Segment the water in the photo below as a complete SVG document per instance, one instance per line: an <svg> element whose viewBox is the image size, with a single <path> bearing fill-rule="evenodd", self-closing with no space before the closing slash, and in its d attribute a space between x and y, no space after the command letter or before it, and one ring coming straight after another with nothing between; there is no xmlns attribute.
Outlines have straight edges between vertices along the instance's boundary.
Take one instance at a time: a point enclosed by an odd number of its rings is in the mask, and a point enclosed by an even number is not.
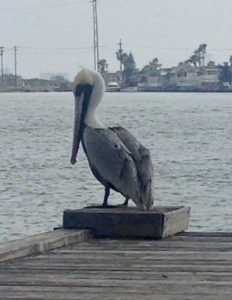
<svg viewBox="0 0 232 300"><path fill-rule="evenodd" d="M137 136L139 140L151 150L155 168L155 181L156 205L190 205L192 210L190 230L205 231L232 231L232 174L232 94L197 94L127 93L108 93L101 105L99 115L104 124L108 126L119 124L127 128ZM73 107L74 101L71 93L35 93L31 94L0 94L0 243L40 232L51 230L62 223L62 213L64 209L73 209L94 203L102 203L104 190L91 173L84 155L81 150L78 163L74 166L70 166L73 120ZM124 199L117 193L112 193L110 203L121 203Z"/></svg>

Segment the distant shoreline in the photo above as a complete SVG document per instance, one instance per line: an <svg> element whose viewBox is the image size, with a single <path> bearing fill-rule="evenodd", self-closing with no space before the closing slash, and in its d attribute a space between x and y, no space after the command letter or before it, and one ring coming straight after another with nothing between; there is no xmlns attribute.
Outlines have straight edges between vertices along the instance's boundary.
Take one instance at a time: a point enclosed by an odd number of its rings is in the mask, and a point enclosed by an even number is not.
<svg viewBox="0 0 232 300"><path fill-rule="evenodd" d="M106 93L124 93L122 94L131 93L232 93L232 90L206 90L208 91L202 90L139 90L137 91L106 91ZM18 89L16 90L0 90L0 94L7 93L51 93L71 92L71 90L29 90L22 90Z"/></svg>

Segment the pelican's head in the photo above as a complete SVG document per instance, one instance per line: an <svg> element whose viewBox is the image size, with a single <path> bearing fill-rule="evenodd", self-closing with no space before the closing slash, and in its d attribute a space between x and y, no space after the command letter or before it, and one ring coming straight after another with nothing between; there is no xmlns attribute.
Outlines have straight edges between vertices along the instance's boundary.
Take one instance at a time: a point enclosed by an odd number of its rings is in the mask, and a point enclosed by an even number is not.
<svg viewBox="0 0 232 300"><path fill-rule="evenodd" d="M104 85L104 81L99 73L86 69L82 69L76 76L73 83L73 87L72 87L75 99L75 119L74 128L73 145L71 161L72 164L75 164L80 142L83 134L84 124L89 125L94 122L95 118L95 110L103 95L105 87Z"/></svg>
<svg viewBox="0 0 232 300"><path fill-rule="evenodd" d="M83 86L88 86L92 87L93 85L93 77L90 71L86 69L82 69L75 77L72 85L72 89L75 97L77 93L84 92L80 90L82 89L81 88L85 87ZM76 90L79 89L79 91Z"/></svg>

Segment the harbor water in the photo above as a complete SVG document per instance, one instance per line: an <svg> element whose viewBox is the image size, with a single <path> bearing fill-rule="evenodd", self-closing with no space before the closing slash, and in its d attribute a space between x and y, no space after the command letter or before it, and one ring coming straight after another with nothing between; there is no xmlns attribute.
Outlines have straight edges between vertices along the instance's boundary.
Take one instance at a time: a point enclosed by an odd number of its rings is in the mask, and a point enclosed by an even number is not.
<svg viewBox="0 0 232 300"><path fill-rule="evenodd" d="M188 205L192 209L190 231L232 231L232 95L215 93L107 93L98 110L98 115L105 126L121 125L131 131L151 152L155 170L155 205L170 206ZM74 209L93 204L99 204L103 201L104 190L100 183L93 177L82 149L75 166L71 166L70 159L72 140L74 99L71 93L10 93L0 95L0 243L33 234L50 230L62 224L62 212L66 209ZM120 205L124 199L120 194L112 192L108 202Z"/></svg>

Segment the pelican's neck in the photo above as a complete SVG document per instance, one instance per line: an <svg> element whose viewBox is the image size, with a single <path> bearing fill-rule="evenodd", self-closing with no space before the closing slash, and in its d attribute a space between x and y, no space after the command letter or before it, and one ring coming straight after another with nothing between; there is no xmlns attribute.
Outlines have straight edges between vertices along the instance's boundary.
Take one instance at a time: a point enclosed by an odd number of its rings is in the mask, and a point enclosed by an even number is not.
<svg viewBox="0 0 232 300"><path fill-rule="evenodd" d="M88 109L85 119L84 123L88 126L94 128L104 128L104 125L100 122L99 122L97 117L96 114L96 109Z"/></svg>
<svg viewBox="0 0 232 300"><path fill-rule="evenodd" d="M102 128L105 126L100 122L99 122L97 117L96 114L96 110L99 103L103 97L105 89L105 84L103 79L100 75L99 73L92 71L91 72L93 78L94 84L89 102L88 108L84 122L87 126L95 128Z"/></svg>

